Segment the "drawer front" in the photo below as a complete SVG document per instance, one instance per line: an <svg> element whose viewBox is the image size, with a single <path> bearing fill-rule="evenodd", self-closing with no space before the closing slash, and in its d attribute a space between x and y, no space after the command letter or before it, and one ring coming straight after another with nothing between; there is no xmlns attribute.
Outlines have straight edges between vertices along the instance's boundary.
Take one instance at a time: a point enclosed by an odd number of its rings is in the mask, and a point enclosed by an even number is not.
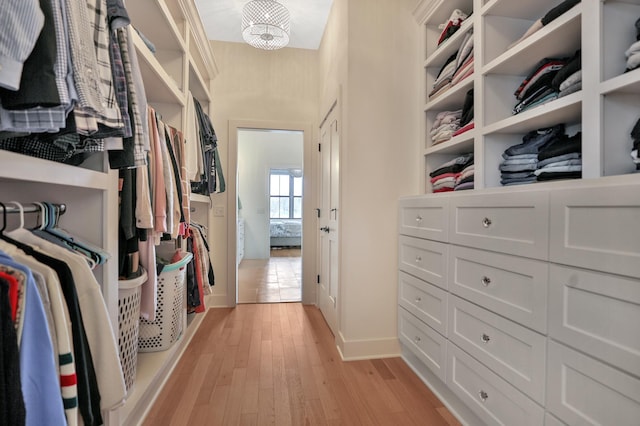
<svg viewBox="0 0 640 426"><path fill-rule="evenodd" d="M450 220L450 241L456 244L528 257L546 260L548 256L548 194L541 191L528 191L524 193L491 194L477 195L467 195L450 198L450 208L452 216Z"/></svg>
<svg viewBox="0 0 640 426"><path fill-rule="evenodd" d="M405 236L400 236L399 241L399 269L430 283L445 289L447 288L447 261L448 245L442 243Z"/></svg>
<svg viewBox="0 0 640 426"><path fill-rule="evenodd" d="M502 425L509 426L516 425L531 426L543 424L544 410L521 392L498 376L455 345L449 342L448 349L447 384L456 395L488 425Z"/></svg>
<svg viewBox="0 0 640 426"><path fill-rule="evenodd" d="M540 404L544 404L546 338L539 334L481 308L455 296L449 296L449 340L463 349Z"/></svg>
<svg viewBox="0 0 640 426"><path fill-rule="evenodd" d="M565 426L565 424L549 413L545 413L545 421L544 425L547 426Z"/></svg>
<svg viewBox="0 0 640 426"><path fill-rule="evenodd" d="M640 278L640 227L638 223L640 216L640 185L619 186L551 191L551 216L550 259L554 262Z"/></svg>
<svg viewBox="0 0 640 426"><path fill-rule="evenodd" d="M628 278L556 265L550 266L549 329L550 337L576 348L640 377L640 311L640 280L633 280Z"/></svg>
<svg viewBox="0 0 640 426"><path fill-rule="evenodd" d="M402 199L399 203L399 232L400 234L444 242L448 242L448 224L449 220L448 207L448 196L438 196L436 197L426 197Z"/></svg>
<svg viewBox="0 0 640 426"><path fill-rule="evenodd" d="M428 325L443 335L446 335L447 313L447 292L441 289L403 272L399 272L399 304Z"/></svg>
<svg viewBox="0 0 640 426"><path fill-rule="evenodd" d="M437 376L444 382L446 379L446 339L436 331L420 321L411 314L402 308L399 308L399 334L400 342L408 348Z"/></svg>
<svg viewBox="0 0 640 426"><path fill-rule="evenodd" d="M640 418L640 380L554 341L550 341L549 345L547 379L547 409L567 424L596 425L637 426Z"/></svg>
<svg viewBox="0 0 640 426"><path fill-rule="evenodd" d="M545 262L458 246L452 244L449 249L449 291L519 323L545 334L547 329L547 292L548 264Z"/></svg>

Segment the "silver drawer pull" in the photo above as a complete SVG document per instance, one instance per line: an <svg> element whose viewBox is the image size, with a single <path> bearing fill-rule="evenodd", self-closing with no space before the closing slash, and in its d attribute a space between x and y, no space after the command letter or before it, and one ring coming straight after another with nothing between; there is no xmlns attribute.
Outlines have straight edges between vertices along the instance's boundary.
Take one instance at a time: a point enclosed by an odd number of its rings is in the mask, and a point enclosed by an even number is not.
<svg viewBox="0 0 640 426"><path fill-rule="evenodd" d="M421 338L418 336L417 335L414 339L414 342L417 343L421 342Z"/></svg>
<svg viewBox="0 0 640 426"><path fill-rule="evenodd" d="M415 299L415 303L420 303L422 300L420 296L417 296Z"/></svg>
<svg viewBox="0 0 640 426"><path fill-rule="evenodd" d="M482 402L486 402L486 401L488 398L488 394L484 390L480 390L478 394Z"/></svg>
<svg viewBox="0 0 640 426"><path fill-rule="evenodd" d="M415 221L416 219L417 224L418 223L422 222L423 218L419 215L417 215Z"/></svg>
<svg viewBox="0 0 640 426"><path fill-rule="evenodd" d="M420 256L416 256L415 258L415 262L418 263L422 262L422 257Z"/></svg>
<svg viewBox="0 0 640 426"><path fill-rule="evenodd" d="M488 335L483 333L481 338L483 343L487 343L491 340L489 335L488 337Z"/></svg>
<svg viewBox="0 0 640 426"><path fill-rule="evenodd" d="M484 276L481 281L481 282L484 287L488 287L491 283L491 279L489 277L485 276Z"/></svg>
<svg viewBox="0 0 640 426"><path fill-rule="evenodd" d="M489 218L485 217L482 221L482 223L483 227L488 228L490 225L491 227L492 222Z"/></svg>

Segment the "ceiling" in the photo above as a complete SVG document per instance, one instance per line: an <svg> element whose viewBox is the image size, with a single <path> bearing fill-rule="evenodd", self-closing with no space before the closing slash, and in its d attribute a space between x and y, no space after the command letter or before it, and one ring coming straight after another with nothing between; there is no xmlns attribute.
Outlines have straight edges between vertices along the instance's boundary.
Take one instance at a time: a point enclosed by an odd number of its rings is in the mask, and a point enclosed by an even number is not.
<svg viewBox="0 0 640 426"><path fill-rule="evenodd" d="M288 47L310 49L318 49L321 40L333 0L278 0L289 10L291 18L291 28L290 41ZM207 36L211 40L235 42L244 42L241 32L242 8L250 0L194 0L202 20Z"/></svg>

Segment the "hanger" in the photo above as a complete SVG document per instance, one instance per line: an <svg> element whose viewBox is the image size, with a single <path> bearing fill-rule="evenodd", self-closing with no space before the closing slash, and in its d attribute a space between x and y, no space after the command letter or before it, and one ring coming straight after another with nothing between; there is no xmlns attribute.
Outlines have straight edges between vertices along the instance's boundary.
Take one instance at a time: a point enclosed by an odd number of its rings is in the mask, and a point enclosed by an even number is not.
<svg viewBox="0 0 640 426"><path fill-rule="evenodd" d="M3 224L0 230L0 239L1 239L21 249L27 253L27 254L31 254L33 251L31 247L8 236L4 234L7 226L7 209L4 203L0 202L0 206L3 210ZM19 205L21 216L21 224L23 224L23 210L22 206L15 202L11 202Z"/></svg>
<svg viewBox="0 0 640 426"><path fill-rule="evenodd" d="M20 229L24 228L24 208L22 204L18 202L14 201L9 201L8 203L14 204L18 209L19 210L19 214L20 224L18 229ZM5 208L5 227L6 225L6 206Z"/></svg>

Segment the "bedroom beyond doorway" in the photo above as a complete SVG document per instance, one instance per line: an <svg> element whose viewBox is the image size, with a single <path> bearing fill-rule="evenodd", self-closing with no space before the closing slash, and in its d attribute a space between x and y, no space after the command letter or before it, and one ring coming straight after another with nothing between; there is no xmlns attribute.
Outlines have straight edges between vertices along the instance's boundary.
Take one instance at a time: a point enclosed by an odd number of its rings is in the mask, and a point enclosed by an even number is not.
<svg viewBox="0 0 640 426"><path fill-rule="evenodd" d="M304 133L300 131L288 131L257 129L238 129L238 206L237 303L261 303L298 302L302 300L302 220L303 190L303 149Z"/></svg>

